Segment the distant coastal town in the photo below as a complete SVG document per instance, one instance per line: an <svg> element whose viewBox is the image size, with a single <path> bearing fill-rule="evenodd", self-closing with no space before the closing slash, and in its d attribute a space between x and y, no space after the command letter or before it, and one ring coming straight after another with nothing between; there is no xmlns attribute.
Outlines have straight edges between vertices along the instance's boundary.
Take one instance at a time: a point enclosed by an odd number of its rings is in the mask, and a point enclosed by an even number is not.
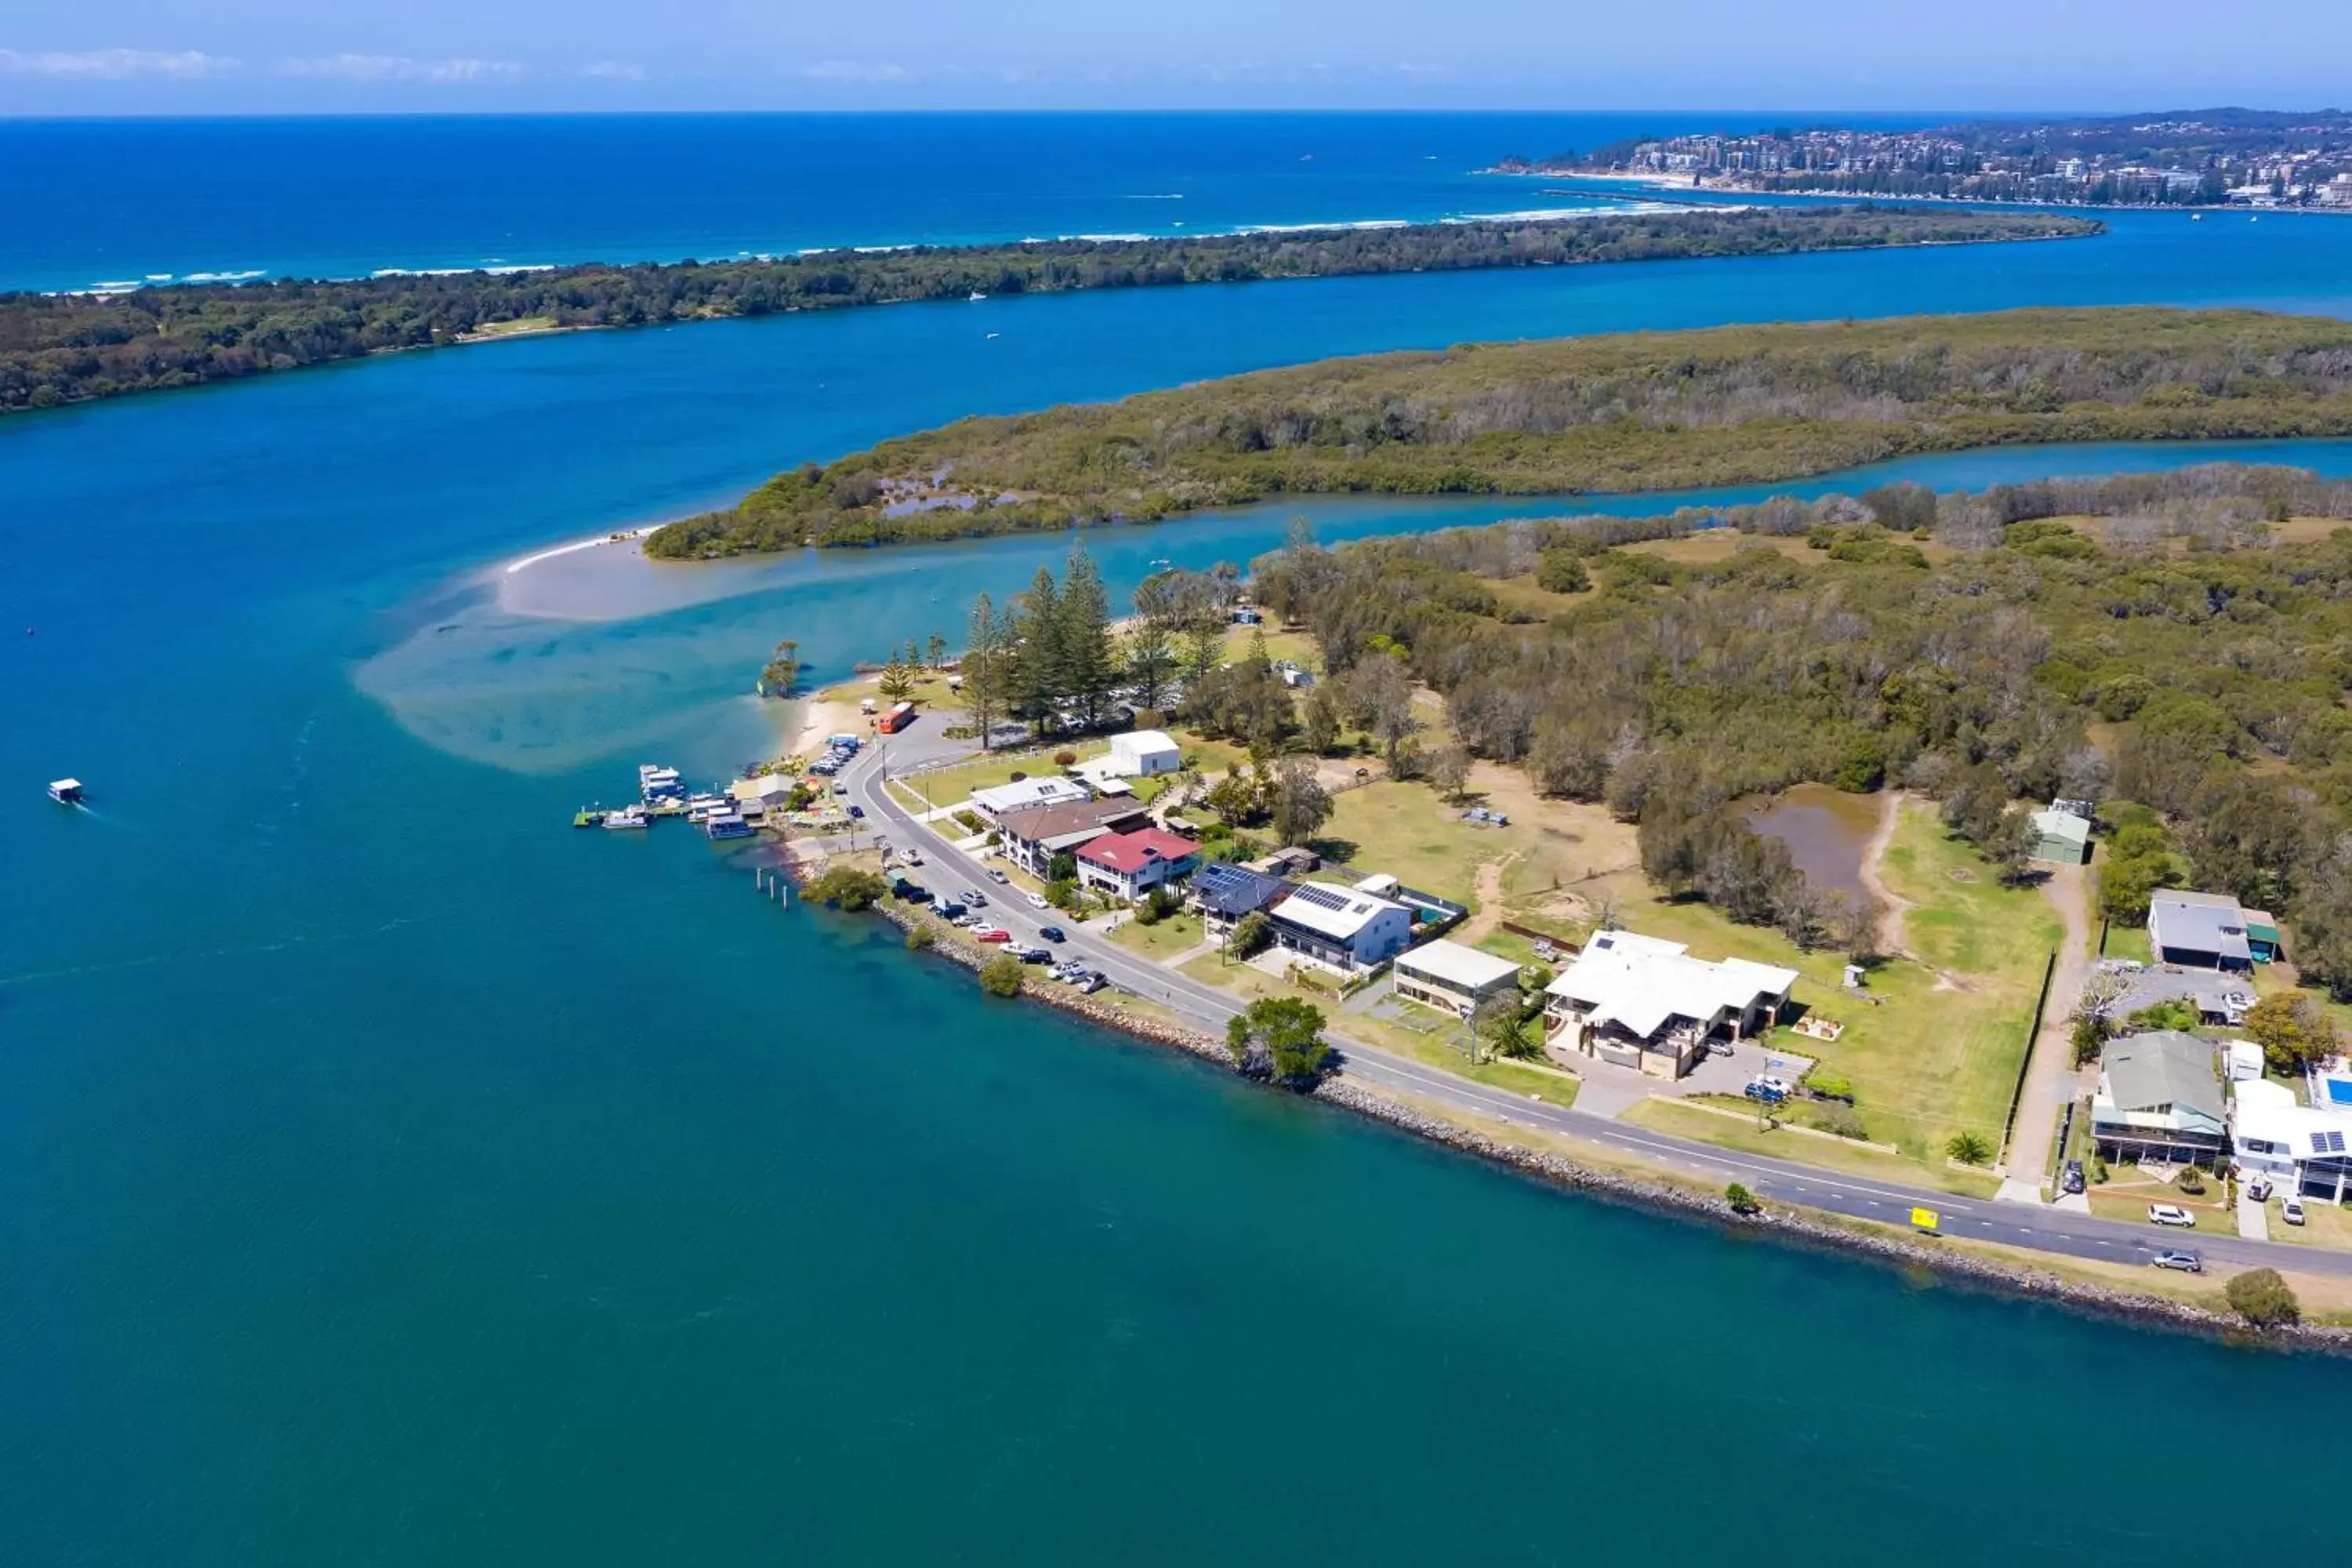
<svg viewBox="0 0 2352 1568"><path fill-rule="evenodd" d="M2352 115L2330 110L2305 114L2219 109L2179 113L2060 121L1988 121L1898 132L1832 127L1771 129L1752 134L1696 134L1619 142L1583 155L1571 152L1539 159L1505 157L1490 173L1608 177L1726 192L1891 196L2103 205L2185 205L2352 210Z"/></svg>

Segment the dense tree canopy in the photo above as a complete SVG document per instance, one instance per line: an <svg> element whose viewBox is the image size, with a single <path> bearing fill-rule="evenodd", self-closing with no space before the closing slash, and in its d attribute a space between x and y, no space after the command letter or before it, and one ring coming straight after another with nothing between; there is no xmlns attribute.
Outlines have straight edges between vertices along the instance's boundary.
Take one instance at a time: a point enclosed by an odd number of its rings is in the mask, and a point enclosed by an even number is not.
<svg viewBox="0 0 2352 1568"><path fill-rule="evenodd" d="M731 510L675 522L651 535L648 551L675 559L817 543L861 544L1160 518L1285 493L1573 493L1773 481L1913 454L2011 443L2352 433L2352 322L2242 311L2101 309L1771 325L1488 344L1335 360L1033 415L971 419L777 476Z"/></svg>
<svg viewBox="0 0 2352 1568"><path fill-rule="evenodd" d="M1995 215L1867 206L1605 216L1570 221L1415 226L1392 229L1244 234L1134 241L1084 241L824 253L698 264L587 265L530 270L163 287L99 294L0 294L0 413L202 383L387 352L463 342L518 324L549 328L619 327L882 303L1063 290L1958 243L2097 234L2099 224L2043 214Z"/></svg>
<svg viewBox="0 0 2352 1568"><path fill-rule="evenodd" d="M2021 852L2015 798L2100 797L2113 826L2111 912L2144 916L2147 888L2182 880L2286 914L2304 973L2352 995L2352 527L2327 528L2308 516L2352 516L2352 490L2282 470L2221 468L1932 499L1924 539L1886 529L1919 507L1908 492L1759 505L1696 517L1525 521L1268 556L1254 572L1255 596L1308 626L1340 682L1367 668L1387 682L1401 657L1413 676L1445 696L1453 735L1483 756L1527 766L1547 792L1601 801L1640 826L1645 869L1665 887L1700 891L1744 919L1786 920L1790 872L1723 812L1735 798L1812 779L1856 791L1898 782L1940 799L1952 827L2001 863ZM1548 554L1580 551L1598 584L1541 615L1524 607ZM1671 558L1638 542L1684 537L1706 520L1751 536L1712 562ZM2004 521L2013 511L2063 507L2076 521ZM2265 515L2302 515L2283 544Z"/></svg>

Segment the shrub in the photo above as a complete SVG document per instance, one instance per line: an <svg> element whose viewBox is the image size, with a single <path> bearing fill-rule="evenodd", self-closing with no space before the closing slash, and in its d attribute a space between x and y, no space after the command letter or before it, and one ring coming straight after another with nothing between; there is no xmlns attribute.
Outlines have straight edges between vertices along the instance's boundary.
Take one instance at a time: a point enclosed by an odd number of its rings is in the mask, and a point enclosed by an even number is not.
<svg viewBox="0 0 2352 1568"><path fill-rule="evenodd" d="M1538 555L1538 585L1545 591L1560 594L1574 594L1587 592L1591 586L1589 571L1578 553L1569 549L1556 548L1544 551Z"/></svg>
<svg viewBox="0 0 2352 1568"><path fill-rule="evenodd" d="M1078 759L1076 752L1066 750L1055 752L1053 759L1056 766L1066 768L1075 765Z"/></svg>
<svg viewBox="0 0 2352 1568"><path fill-rule="evenodd" d="M1235 957L1247 958L1264 951L1272 942L1274 934L1270 920L1261 911L1253 911L1241 919L1233 929L1228 944L1231 953Z"/></svg>
<svg viewBox="0 0 2352 1568"><path fill-rule="evenodd" d="M2201 1175L2193 1165L2182 1170L2176 1179L2176 1185L2181 1193L2193 1195L2203 1193L2206 1187Z"/></svg>
<svg viewBox="0 0 2352 1568"><path fill-rule="evenodd" d="M2291 1288L2275 1268L2260 1268L2234 1275L2225 1286L2225 1298L2231 1308L2254 1328L2266 1328L2291 1326L2300 1321L2300 1306Z"/></svg>
<svg viewBox="0 0 2352 1568"><path fill-rule="evenodd" d="M1856 1141L1867 1141L1867 1132L1862 1119L1853 1109L1841 1103L1832 1102L1816 1110L1811 1116L1811 1124L1820 1130L1840 1137Z"/></svg>
<svg viewBox="0 0 2352 1568"><path fill-rule="evenodd" d="M913 952L928 951L935 946L937 938L935 933L929 924L918 923L908 929L906 934L906 947Z"/></svg>
<svg viewBox="0 0 2352 1568"><path fill-rule="evenodd" d="M980 984L984 992L992 995L1009 998L1019 995L1024 989L1025 979L1024 970L1020 961L1010 953L1000 952L984 963L979 973Z"/></svg>
<svg viewBox="0 0 2352 1568"><path fill-rule="evenodd" d="M888 894L888 883L877 873L845 865L829 867L803 889L803 898L856 913L870 909Z"/></svg>
<svg viewBox="0 0 2352 1568"><path fill-rule="evenodd" d="M1950 1159L1968 1165L1984 1165L1991 1160L1992 1151L1985 1139L1975 1131L1965 1131L1955 1133L1946 1143L1946 1152Z"/></svg>
<svg viewBox="0 0 2352 1568"><path fill-rule="evenodd" d="M1728 1207L1737 1215L1746 1215L1757 1212L1760 1206L1754 1195L1743 1184L1733 1182L1725 1190L1725 1199Z"/></svg>

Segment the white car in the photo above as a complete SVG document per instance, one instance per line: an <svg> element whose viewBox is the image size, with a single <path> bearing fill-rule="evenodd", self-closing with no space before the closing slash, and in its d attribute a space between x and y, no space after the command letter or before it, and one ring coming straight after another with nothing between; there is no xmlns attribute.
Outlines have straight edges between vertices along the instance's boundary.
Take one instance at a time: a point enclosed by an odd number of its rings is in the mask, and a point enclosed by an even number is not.
<svg viewBox="0 0 2352 1568"><path fill-rule="evenodd" d="M2283 1197L2281 1206L2282 1218L2289 1225L2301 1226L2306 1224L2306 1216L2304 1204L2300 1196L2294 1194L2288 1194Z"/></svg>
<svg viewBox="0 0 2352 1568"><path fill-rule="evenodd" d="M2162 1204L2150 1204L2147 1215L2150 1223L2161 1226L2183 1228L2195 1228L2196 1223L2195 1216L2180 1206Z"/></svg>
<svg viewBox="0 0 2352 1568"><path fill-rule="evenodd" d="M1788 1079L1775 1075L1759 1075L1750 1081L1750 1089L1759 1089L1772 1092L1785 1099L1794 1095L1794 1087Z"/></svg>
<svg viewBox="0 0 2352 1568"><path fill-rule="evenodd" d="M1039 910L1046 910L1052 907L1047 900L1042 896L1034 893L1025 894L1026 902L1034 909Z"/></svg>

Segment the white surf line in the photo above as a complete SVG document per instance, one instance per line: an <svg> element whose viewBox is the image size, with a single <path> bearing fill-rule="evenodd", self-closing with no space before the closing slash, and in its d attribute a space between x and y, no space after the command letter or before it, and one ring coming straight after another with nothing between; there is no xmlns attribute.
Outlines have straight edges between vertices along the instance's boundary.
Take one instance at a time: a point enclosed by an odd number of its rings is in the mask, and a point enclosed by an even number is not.
<svg viewBox="0 0 2352 1568"><path fill-rule="evenodd" d="M631 541L644 537L655 530L652 524L601 535L547 549L509 563L503 569L505 573L510 574L548 560L608 543Z"/></svg>

